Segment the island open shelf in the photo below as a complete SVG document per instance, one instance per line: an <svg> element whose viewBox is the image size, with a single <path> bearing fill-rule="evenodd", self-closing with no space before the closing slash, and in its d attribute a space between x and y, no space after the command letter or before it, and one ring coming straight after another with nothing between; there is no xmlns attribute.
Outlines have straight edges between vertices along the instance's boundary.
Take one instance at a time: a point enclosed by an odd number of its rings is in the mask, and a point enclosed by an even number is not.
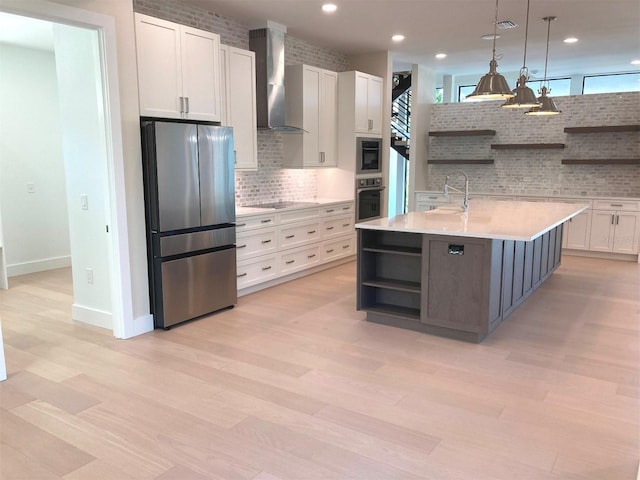
<svg viewBox="0 0 640 480"><path fill-rule="evenodd" d="M368 321L475 342L481 341L529 297L560 265L563 223L585 209L587 205L564 204L545 202L496 202L472 200L468 212L456 211L450 208L411 213L357 224L358 238L357 309L366 311Z"/></svg>

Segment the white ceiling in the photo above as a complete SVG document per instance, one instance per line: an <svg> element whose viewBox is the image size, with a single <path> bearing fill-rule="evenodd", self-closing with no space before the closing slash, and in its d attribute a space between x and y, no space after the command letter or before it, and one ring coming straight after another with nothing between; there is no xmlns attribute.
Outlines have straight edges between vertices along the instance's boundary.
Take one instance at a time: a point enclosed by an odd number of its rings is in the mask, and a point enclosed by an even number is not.
<svg viewBox="0 0 640 480"><path fill-rule="evenodd" d="M339 7L333 15L322 14L321 10L322 0L178 0L244 23L251 28L264 27L267 19L287 26L289 34L317 45L348 54L358 54L379 51L393 51L395 71L403 70L416 63L435 69L438 73L456 75L486 73L491 56L492 42L480 39L483 34L492 34L495 12L495 0L330 0ZM604 73L636 71L640 67L629 64L632 59L640 59L640 0L530 0L529 41L527 51L527 65L531 71L539 71L538 78L543 76L548 23L541 20L546 16L558 16L557 20L552 22L549 58L549 77L585 73ZM498 20L513 20L520 28L499 31L501 38L497 40L499 72L517 71L522 67L527 0L500 0ZM402 44L392 44L390 36L401 32L406 38ZM562 42L567 35L579 38L579 42L571 45ZM446 60L435 60L434 55L440 52L448 53Z"/></svg>

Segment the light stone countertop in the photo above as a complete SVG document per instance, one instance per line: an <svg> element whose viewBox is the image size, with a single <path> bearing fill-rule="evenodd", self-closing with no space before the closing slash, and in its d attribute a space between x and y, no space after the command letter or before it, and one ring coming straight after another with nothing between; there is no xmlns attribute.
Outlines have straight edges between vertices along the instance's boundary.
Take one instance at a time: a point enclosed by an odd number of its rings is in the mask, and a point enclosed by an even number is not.
<svg viewBox="0 0 640 480"><path fill-rule="evenodd" d="M459 205L449 204L434 210L422 212L415 212L358 223L354 227L362 229L396 231L400 232L494 239L524 241L532 240L580 213L588 208L587 204L549 202L497 201L471 199L468 212L463 212Z"/></svg>
<svg viewBox="0 0 640 480"><path fill-rule="evenodd" d="M236 206L236 217L239 217L269 213L288 211L298 209L320 207L326 205L348 202L354 202L353 198L342 199L328 198L318 198L310 200L299 200L299 202L305 203L283 208L266 208L258 207Z"/></svg>

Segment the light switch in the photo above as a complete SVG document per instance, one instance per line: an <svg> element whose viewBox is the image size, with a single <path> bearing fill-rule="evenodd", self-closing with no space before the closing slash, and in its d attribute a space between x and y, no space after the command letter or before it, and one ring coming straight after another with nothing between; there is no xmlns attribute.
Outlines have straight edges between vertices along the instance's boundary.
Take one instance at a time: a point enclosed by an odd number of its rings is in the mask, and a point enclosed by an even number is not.
<svg viewBox="0 0 640 480"><path fill-rule="evenodd" d="M26 184L27 188L27 193L35 193L35 184L31 182L29 182Z"/></svg>
<svg viewBox="0 0 640 480"><path fill-rule="evenodd" d="M88 197L86 194L82 194L80 197L81 204L81 208L84 210L88 210Z"/></svg>

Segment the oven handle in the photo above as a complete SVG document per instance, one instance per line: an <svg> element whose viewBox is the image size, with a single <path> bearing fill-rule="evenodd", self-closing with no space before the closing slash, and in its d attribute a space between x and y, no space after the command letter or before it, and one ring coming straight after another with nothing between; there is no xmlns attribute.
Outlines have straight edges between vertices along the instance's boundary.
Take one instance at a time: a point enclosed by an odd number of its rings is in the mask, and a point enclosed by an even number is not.
<svg viewBox="0 0 640 480"><path fill-rule="evenodd" d="M375 187L370 187L358 188L356 189L356 193L362 192L365 191L370 191L377 190L381 191L387 188L384 186L377 186Z"/></svg>

